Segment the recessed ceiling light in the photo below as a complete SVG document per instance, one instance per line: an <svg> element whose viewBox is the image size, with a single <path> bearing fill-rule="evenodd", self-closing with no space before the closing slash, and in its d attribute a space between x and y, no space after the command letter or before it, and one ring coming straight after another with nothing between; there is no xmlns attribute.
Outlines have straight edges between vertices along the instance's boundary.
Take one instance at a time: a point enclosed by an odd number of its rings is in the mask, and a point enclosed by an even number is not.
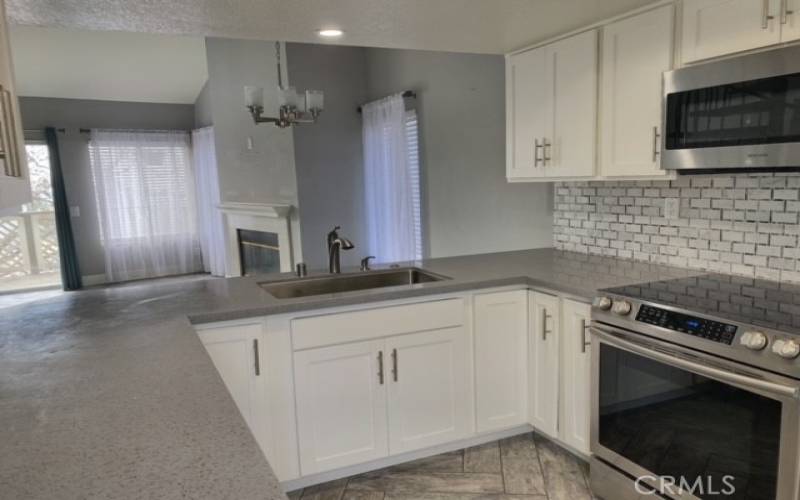
<svg viewBox="0 0 800 500"><path fill-rule="evenodd" d="M343 35L343 31L339 29L323 29L318 31L318 34L323 37L330 38L338 37Z"/></svg>

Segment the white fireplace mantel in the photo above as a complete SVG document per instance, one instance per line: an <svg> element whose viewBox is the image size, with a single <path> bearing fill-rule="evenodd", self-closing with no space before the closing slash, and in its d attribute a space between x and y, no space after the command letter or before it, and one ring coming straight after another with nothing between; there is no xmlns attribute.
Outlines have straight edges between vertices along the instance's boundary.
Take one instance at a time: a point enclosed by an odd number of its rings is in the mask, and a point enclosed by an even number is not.
<svg viewBox="0 0 800 500"><path fill-rule="evenodd" d="M284 204L248 203L227 202L219 205L218 208L224 216L226 244L226 273L227 277L242 276L238 237L238 229L277 233L278 239L281 268L282 273L290 271L294 268L292 242L289 217L293 207Z"/></svg>

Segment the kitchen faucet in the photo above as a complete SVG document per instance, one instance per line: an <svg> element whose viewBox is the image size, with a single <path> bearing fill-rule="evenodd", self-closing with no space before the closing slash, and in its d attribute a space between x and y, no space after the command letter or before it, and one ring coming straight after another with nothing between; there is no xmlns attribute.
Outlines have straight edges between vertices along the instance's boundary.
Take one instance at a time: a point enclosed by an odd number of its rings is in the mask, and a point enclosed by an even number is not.
<svg viewBox="0 0 800 500"><path fill-rule="evenodd" d="M340 252L342 249L347 250L353 249L354 247L353 243L347 239L339 236L338 231L341 226L335 226L334 229L327 234L327 242L329 258L329 273L339 274L341 271L340 256Z"/></svg>

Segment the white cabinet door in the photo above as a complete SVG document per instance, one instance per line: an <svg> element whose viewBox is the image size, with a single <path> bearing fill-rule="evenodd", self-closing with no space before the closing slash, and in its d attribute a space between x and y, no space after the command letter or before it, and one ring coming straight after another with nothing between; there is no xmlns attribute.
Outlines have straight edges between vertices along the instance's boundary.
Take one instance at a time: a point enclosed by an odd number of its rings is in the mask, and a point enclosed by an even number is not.
<svg viewBox="0 0 800 500"><path fill-rule="evenodd" d="M559 360L560 310L558 297L533 291L530 295L531 325L529 329L530 361L529 365L530 375L530 423L539 431L554 438L558 438L559 390Z"/></svg>
<svg viewBox="0 0 800 500"><path fill-rule="evenodd" d="M300 463L302 476L376 459L388 456L386 400L386 372L380 370L381 364L385 364L384 341L376 340L295 352L294 360Z"/></svg>
<svg viewBox="0 0 800 500"><path fill-rule="evenodd" d="M386 351L388 355L387 376L389 419L389 449L392 455L464 438L471 432L470 417L469 372L467 362L466 333L463 327L449 328L393 337L386 339Z"/></svg>
<svg viewBox="0 0 800 500"><path fill-rule="evenodd" d="M562 303L563 320L561 337L562 341L562 407L560 427L562 440L576 450L589 455L590 402L590 358L591 348L589 331L591 305L565 299Z"/></svg>
<svg viewBox="0 0 800 500"><path fill-rule="evenodd" d="M553 92L551 117L553 121L552 134L547 137L547 145L544 150L546 177L586 177L595 175L597 80L597 30L593 30L570 37L547 46L547 73L551 75Z"/></svg>
<svg viewBox="0 0 800 500"><path fill-rule="evenodd" d="M0 0L0 90L3 94L0 98L5 102L0 109L0 148L5 152L0 158L0 210L6 209L15 214L19 206L31 200L31 194L20 111L15 88L14 74L4 0Z"/></svg>
<svg viewBox="0 0 800 500"><path fill-rule="evenodd" d="M528 309L528 292L523 290L476 295L474 301L474 316L477 428L478 432L496 430L523 424L527 421L527 377Z"/></svg>
<svg viewBox="0 0 800 500"><path fill-rule="evenodd" d="M511 179L545 177L542 147L536 147L547 137L551 135L552 120L550 115L552 96L552 78L547 74L546 49L540 48L509 56L506 63L507 177Z"/></svg>
<svg viewBox="0 0 800 500"><path fill-rule="evenodd" d="M781 24L781 42L787 42L800 39L800 0L785 0L782 7L782 14L780 9L779 12L779 21Z"/></svg>
<svg viewBox="0 0 800 500"><path fill-rule="evenodd" d="M250 324L239 324L207 328L198 328L198 335L239 410L266 456L271 448L271 432L265 375L261 361L264 357L262 352L263 344L263 324L259 322Z"/></svg>
<svg viewBox="0 0 800 500"><path fill-rule="evenodd" d="M780 0L683 0L682 45L681 49L682 61L686 63L770 45L780 43Z"/></svg>
<svg viewBox="0 0 800 500"><path fill-rule="evenodd" d="M669 5L607 25L603 30L603 39L600 137L601 163L600 173L604 176L665 176L665 171L660 168L658 135L662 120L662 73L672 68L673 24L673 6Z"/></svg>

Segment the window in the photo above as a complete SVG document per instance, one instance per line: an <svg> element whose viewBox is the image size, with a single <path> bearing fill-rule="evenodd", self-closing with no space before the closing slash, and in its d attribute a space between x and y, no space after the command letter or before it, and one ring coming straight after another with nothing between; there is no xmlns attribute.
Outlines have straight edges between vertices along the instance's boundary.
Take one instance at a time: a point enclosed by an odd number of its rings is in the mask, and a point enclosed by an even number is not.
<svg viewBox="0 0 800 500"><path fill-rule="evenodd" d="M417 112L406 110L402 97L398 94L362 106L363 126L365 201L367 228L368 250L380 262L396 262L417 260L422 257L422 240L420 158Z"/></svg>
<svg viewBox="0 0 800 500"><path fill-rule="evenodd" d="M405 121L407 165L409 174L411 191L410 195L412 207L413 229L415 237L415 253L414 257L417 261L422 258L422 232L421 209L420 169L419 152L419 141L418 122L417 115L415 110L407 110L405 116Z"/></svg>
<svg viewBox="0 0 800 500"><path fill-rule="evenodd" d="M165 132L93 130L90 145L90 155L101 233L106 254L106 274L110 281L115 281L193 272L197 271L200 261L194 194L194 179L191 162L190 135L186 132Z"/></svg>

